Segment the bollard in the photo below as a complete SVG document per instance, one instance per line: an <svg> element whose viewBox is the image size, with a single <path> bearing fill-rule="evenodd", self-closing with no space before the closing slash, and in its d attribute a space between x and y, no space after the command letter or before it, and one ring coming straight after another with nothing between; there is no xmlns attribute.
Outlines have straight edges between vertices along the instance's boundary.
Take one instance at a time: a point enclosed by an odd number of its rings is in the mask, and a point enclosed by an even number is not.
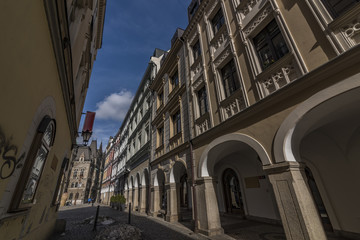
<svg viewBox="0 0 360 240"><path fill-rule="evenodd" d="M96 229L98 217L100 205L98 205L97 208L96 215L94 221L93 231L96 231Z"/></svg>
<svg viewBox="0 0 360 240"><path fill-rule="evenodd" d="M131 203L129 203L129 211L128 220L128 224L131 224Z"/></svg>

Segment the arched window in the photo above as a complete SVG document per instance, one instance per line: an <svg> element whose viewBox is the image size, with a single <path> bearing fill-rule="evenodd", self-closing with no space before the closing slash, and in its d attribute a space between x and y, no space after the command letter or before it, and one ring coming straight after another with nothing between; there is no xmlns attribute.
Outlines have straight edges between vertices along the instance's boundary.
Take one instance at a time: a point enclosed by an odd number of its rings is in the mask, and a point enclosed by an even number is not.
<svg viewBox="0 0 360 240"><path fill-rule="evenodd" d="M72 200L73 196L73 193L70 193L69 198L69 200Z"/></svg>
<svg viewBox="0 0 360 240"><path fill-rule="evenodd" d="M31 146L28 153L21 175L17 185L10 210L14 210L18 209L31 207L33 203L38 185L46 161L55 138L56 127L55 120L48 117L44 117L39 126Z"/></svg>
<svg viewBox="0 0 360 240"><path fill-rule="evenodd" d="M73 174L73 178L76 178L77 176L78 169L74 169Z"/></svg>
<svg viewBox="0 0 360 240"><path fill-rule="evenodd" d="M79 194L78 191L75 195L75 199L78 199L79 198Z"/></svg>
<svg viewBox="0 0 360 240"><path fill-rule="evenodd" d="M79 187L78 186L78 182L75 183L75 188Z"/></svg>
<svg viewBox="0 0 360 240"><path fill-rule="evenodd" d="M75 184L73 181L71 184L71 188L74 188Z"/></svg>

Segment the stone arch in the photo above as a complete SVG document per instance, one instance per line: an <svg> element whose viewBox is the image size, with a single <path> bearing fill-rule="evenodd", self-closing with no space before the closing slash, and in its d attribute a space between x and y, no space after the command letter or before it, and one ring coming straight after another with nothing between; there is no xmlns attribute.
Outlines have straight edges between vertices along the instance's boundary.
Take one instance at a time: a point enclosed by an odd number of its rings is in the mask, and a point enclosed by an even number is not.
<svg viewBox="0 0 360 240"><path fill-rule="evenodd" d="M270 160L270 158L266 150L265 149L257 140L250 136L244 134L238 133L232 133L220 137L215 139L208 145L202 154L200 160L198 172L198 176L201 177L206 177L210 176L209 171L209 164L213 165L215 163L210 161L209 160L208 153L217 146L225 142L235 141L243 143L255 150L259 157L262 163L262 165L268 165L272 164Z"/></svg>
<svg viewBox="0 0 360 240"><path fill-rule="evenodd" d="M354 158L359 159L360 153L358 146L360 142L360 74L357 74L319 92L315 94L297 106L282 123L275 137L273 149L276 163L287 162L291 163L299 162L310 170L312 178L305 170L303 176L307 183L308 197L314 205L314 212L313 219L317 219L326 231L333 231L360 236L356 219L360 212L357 208L360 197L351 190L360 187L359 182L356 177L360 164ZM314 193L314 184L318 190L318 194ZM323 203L318 204L319 195ZM313 182L312 187L309 182L311 177Z"/></svg>
<svg viewBox="0 0 360 240"><path fill-rule="evenodd" d="M183 168L184 168L186 173L187 171L186 163L183 159L179 159L175 161L175 162L172 166L170 172L169 183L174 183L178 181L179 180L179 176L176 176L180 174L178 171L179 171Z"/></svg>
<svg viewBox="0 0 360 240"><path fill-rule="evenodd" d="M146 168L142 171L141 180L141 185L145 186L149 184L149 172L148 168Z"/></svg>
<svg viewBox="0 0 360 240"><path fill-rule="evenodd" d="M273 146L275 162L286 162L284 161L293 162L300 161L299 150L297 147L302 138L311 130L310 126L314 127L317 123L316 122L321 116L321 114L327 111L328 106L331 106L331 109L337 108L338 109L349 105L357 97L350 98L359 94L360 88L360 74L357 74L343 81L321 91L317 93L302 103L293 110L283 122L277 132L274 141L274 148ZM312 120L299 127L299 122L310 119L312 116ZM293 135L297 127L297 134ZM308 119L304 119L307 114Z"/></svg>

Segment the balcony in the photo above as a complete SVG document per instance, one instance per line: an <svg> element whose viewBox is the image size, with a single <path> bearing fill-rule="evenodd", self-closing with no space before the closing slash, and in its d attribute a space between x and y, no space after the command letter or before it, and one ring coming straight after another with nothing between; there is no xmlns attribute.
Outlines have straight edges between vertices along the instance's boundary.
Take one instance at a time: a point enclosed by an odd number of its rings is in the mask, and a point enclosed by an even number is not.
<svg viewBox="0 0 360 240"><path fill-rule="evenodd" d="M201 62L201 57L198 57L195 61L191 66L191 76L192 82L195 82L198 78L199 80L199 78L203 72L202 61Z"/></svg>
<svg viewBox="0 0 360 240"><path fill-rule="evenodd" d="M163 155L164 153L164 144L162 144L162 145L156 148L155 151L155 158L157 158Z"/></svg>
<svg viewBox="0 0 360 240"><path fill-rule="evenodd" d="M182 132L180 132L178 133L169 139L169 145L170 151L172 150L183 143L182 134Z"/></svg>
<svg viewBox="0 0 360 240"><path fill-rule="evenodd" d="M210 123L209 114L207 111L206 113L202 115L202 116L195 120L195 127L196 135L199 135L205 132L210 128Z"/></svg>
<svg viewBox="0 0 360 240"><path fill-rule="evenodd" d="M335 35L339 37L340 37L341 34L345 40L346 44L350 47L352 47L360 43L360 13L359 15L360 9L360 3L356 5L350 10L341 16L337 18L332 22L329 25Z"/></svg>
<svg viewBox="0 0 360 240"><path fill-rule="evenodd" d="M223 121L233 116L241 111L246 108L245 100L241 89L237 89L232 95L225 99L220 103L220 105Z"/></svg>

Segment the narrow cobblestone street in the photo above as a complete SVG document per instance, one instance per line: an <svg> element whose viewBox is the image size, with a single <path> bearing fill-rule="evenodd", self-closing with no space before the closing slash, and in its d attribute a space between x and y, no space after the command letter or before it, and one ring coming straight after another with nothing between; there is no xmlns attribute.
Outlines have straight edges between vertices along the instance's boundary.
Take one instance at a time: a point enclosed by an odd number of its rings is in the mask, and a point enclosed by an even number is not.
<svg viewBox="0 0 360 240"><path fill-rule="evenodd" d="M169 239L189 240L192 239L210 239L206 237L195 233L179 224L170 224L160 219L149 217L145 215L141 215L136 212L132 214L131 223L134 226L138 227L142 232L144 240ZM78 206L63 207L60 209L58 219L66 219L66 231L64 236L55 236L51 239L58 240L80 240L85 239L87 240L92 239L96 236L96 232L92 232L93 224L84 224L84 220L96 214L96 206L92 207L88 205L76 205ZM107 216L113 218L119 223L127 223L128 219L128 213L126 212L119 211L103 205L100 208L99 216ZM97 232L103 227L98 224Z"/></svg>

